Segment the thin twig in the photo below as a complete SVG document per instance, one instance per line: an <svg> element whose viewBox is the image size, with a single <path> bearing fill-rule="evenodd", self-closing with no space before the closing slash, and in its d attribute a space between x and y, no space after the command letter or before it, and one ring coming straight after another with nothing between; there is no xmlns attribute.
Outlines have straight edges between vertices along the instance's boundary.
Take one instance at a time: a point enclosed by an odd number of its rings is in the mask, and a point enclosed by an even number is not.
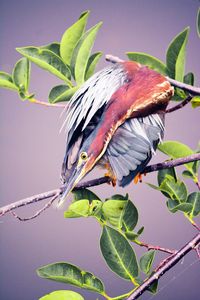
<svg viewBox="0 0 200 300"><path fill-rule="evenodd" d="M186 99L182 101L177 105L166 110L166 113L170 113L182 108L183 107L191 101L193 97L190 95L186 98Z"/></svg>
<svg viewBox="0 0 200 300"><path fill-rule="evenodd" d="M177 250L173 250L166 248L162 247L149 244L148 244L144 242L139 241L135 243L139 245L139 246L147 248L149 250L154 250L170 254L174 254L173 255L177 253Z"/></svg>
<svg viewBox="0 0 200 300"><path fill-rule="evenodd" d="M23 218L19 216L14 212L11 212L14 217L21 221L26 221L31 220L35 218L45 211L45 210L49 208L57 198L59 195L59 193L57 194L49 201L38 211L33 215L30 217Z"/></svg>
<svg viewBox="0 0 200 300"><path fill-rule="evenodd" d="M193 95L200 95L200 89L199 87L195 87L181 82L175 80L168 77L165 78L174 86L184 90L192 94ZM115 56L108 54L110 55L106 55L106 60L112 63L115 63L124 62L124 60L122 60L119 58Z"/></svg>
<svg viewBox="0 0 200 300"><path fill-rule="evenodd" d="M199 232L196 236L183 247L174 255L160 268L151 276L146 280L137 288L135 290L127 299L128 300L134 300L141 296L150 286L162 276L170 269L180 261L183 257L197 246L200 242L200 234Z"/></svg>
<svg viewBox="0 0 200 300"><path fill-rule="evenodd" d="M27 100L31 103L33 103L41 105L48 107L66 108L64 107L66 107L66 104L60 104L50 103L38 100L34 98L31 98Z"/></svg>
<svg viewBox="0 0 200 300"><path fill-rule="evenodd" d="M11 211L16 209L17 208L33 203L53 197L57 194L60 195L62 194L64 187L60 187L60 188L46 192L39 194L23 199L2 207L0 209L0 217ZM144 169L142 173L146 174L152 172L177 166L188 163L194 161L200 160L200 153L196 153L189 156L173 160L167 161L153 165L148 166ZM105 183L109 183L111 182L111 178L107 177L100 177L102 178L95 179L81 183L77 184L76 189L84 188L94 186L100 185Z"/></svg>

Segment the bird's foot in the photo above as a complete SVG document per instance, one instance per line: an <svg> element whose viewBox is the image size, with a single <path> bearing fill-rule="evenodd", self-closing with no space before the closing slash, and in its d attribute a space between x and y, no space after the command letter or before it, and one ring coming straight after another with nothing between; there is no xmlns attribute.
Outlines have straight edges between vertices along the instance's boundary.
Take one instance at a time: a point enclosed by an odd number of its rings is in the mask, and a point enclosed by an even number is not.
<svg viewBox="0 0 200 300"><path fill-rule="evenodd" d="M108 184L112 184L113 187L117 186L116 185L117 179L113 173L110 167L109 163L107 163L103 166L107 169L107 171L104 175L104 176L109 178L110 179L108 183Z"/></svg>
<svg viewBox="0 0 200 300"><path fill-rule="evenodd" d="M137 184L138 182L142 183L142 175L146 176L146 173L143 174L139 173L135 176L134 181L134 183Z"/></svg>

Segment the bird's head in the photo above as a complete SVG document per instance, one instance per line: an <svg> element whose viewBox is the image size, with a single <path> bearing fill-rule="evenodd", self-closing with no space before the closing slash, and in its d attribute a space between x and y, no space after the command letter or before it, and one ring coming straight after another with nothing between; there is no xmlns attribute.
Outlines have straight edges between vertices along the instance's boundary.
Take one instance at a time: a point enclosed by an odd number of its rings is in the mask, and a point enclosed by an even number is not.
<svg viewBox="0 0 200 300"><path fill-rule="evenodd" d="M80 181L95 165L96 163L103 154L103 143L99 142L97 142L98 136L97 139L93 138L93 135L86 139L81 148L78 154L77 161L75 166L67 181L66 188L60 198L58 203L58 207L62 206L62 205L65 201L65 200L68 195Z"/></svg>

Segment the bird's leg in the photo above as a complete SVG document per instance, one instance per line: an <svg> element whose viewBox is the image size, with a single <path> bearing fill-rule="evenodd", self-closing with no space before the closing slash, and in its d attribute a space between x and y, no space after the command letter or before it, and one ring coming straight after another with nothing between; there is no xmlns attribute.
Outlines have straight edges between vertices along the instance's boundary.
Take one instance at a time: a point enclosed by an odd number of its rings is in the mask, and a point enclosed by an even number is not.
<svg viewBox="0 0 200 300"><path fill-rule="evenodd" d="M141 174L143 173L139 173L135 176L134 181L134 183L137 184L138 182L142 183L142 175L146 176L146 173Z"/></svg>
<svg viewBox="0 0 200 300"><path fill-rule="evenodd" d="M112 186L115 187L116 185L117 180L115 175L113 173L109 163L107 161L104 165L104 166L107 170L107 171L104 175L105 177L109 177L111 180ZM110 182L109 183L110 185Z"/></svg>

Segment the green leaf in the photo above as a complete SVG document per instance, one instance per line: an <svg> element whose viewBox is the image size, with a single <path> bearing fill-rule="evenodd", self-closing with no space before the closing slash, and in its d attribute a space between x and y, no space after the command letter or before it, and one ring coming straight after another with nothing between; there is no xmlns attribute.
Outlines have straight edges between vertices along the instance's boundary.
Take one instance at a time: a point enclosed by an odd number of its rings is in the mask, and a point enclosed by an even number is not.
<svg viewBox="0 0 200 300"><path fill-rule="evenodd" d="M164 75L168 74L167 73L167 68L165 64L161 61L155 57L152 56L146 53L136 52L128 52L126 53L128 57L131 61L135 61L144 65L146 65L150 68Z"/></svg>
<svg viewBox="0 0 200 300"><path fill-rule="evenodd" d="M167 204L167 206L170 211L170 212L174 213L178 211L181 211L185 213L190 213L192 209L192 204L188 203L184 203L178 204L180 203L176 200L168 199Z"/></svg>
<svg viewBox="0 0 200 300"><path fill-rule="evenodd" d="M98 31L100 28L102 24L102 22L100 22L89 30L82 36L77 45L74 51L72 58L71 64L75 79L78 85L79 84L83 84L84 82L85 75L88 62L93 45Z"/></svg>
<svg viewBox="0 0 200 300"><path fill-rule="evenodd" d="M198 36L200 37L200 7L198 10L196 24Z"/></svg>
<svg viewBox="0 0 200 300"><path fill-rule="evenodd" d="M200 215L200 192L195 192L191 193L188 197L187 202L188 203L192 204L192 209L190 213L191 218L198 216L199 213Z"/></svg>
<svg viewBox="0 0 200 300"><path fill-rule="evenodd" d="M56 42L55 42L48 44L40 47L40 49L45 49L49 50L58 56L60 56L60 43Z"/></svg>
<svg viewBox="0 0 200 300"><path fill-rule="evenodd" d="M2 71L0 71L0 87L13 90L17 90L18 92L18 89L14 83L13 84L12 76L9 74Z"/></svg>
<svg viewBox="0 0 200 300"><path fill-rule="evenodd" d="M71 88L67 87L69 86L63 85L60 85L53 87L49 94L49 102L54 104L55 103L67 101L69 101L75 93L79 88L79 86L78 86Z"/></svg>
<svg viewBox="0 0 200 300"><path fill-rule="evenodd" d="M177 180L177 176L176 173L175 168L172 167L172 168L160 170L158 171L157 178L159 186L160 186L162 182L166 179L166 176L172 176L170 177L174 178L175 182Z"/></svg>
<svg viewBox="0 0 200 300"><path fill-rule="evenodd" d="M28 59L26 58L22 58L16 63L14 68L13 71L13 80L15 84L19 89L19 90L23 92L27 92L28 90L30 78L30 64Z"/></svg>
<svg viewBox="0 0 200 300"><path fill-rule="evenodd" d="M146 274L148 275L150 272L155 255L155 250L151 250L147 252L140 258L140 263L139 263L141 271Z"/></svg>
<svg viewBox="0 0 200 300"><path fill-rule="evenodd" d="M87 12L82 13L79 19L79 20L66 30L62 37L60 45L60 54L64 62L68 65L70 65L71 60L73 52L75 48L85 29L85 28L89 14L89 11L85 11Z"/></svg>
<svg viewBox="0 0 200 300"><path fill-rule="evenodd" d="M187 188L185 184L179 180L175 181L173 178L169 178L167 177L166 179L162 181L161 185L159 186L159 190L165 192L172 200L176 200L180 202L186 202L187 198Z"/></svg>
<svg viewBox="0 0 200 300"><path fill-rule="evenodd" d="M103 215L105 219L106 220L112 225L118 228L121 228L122 226L122 218L125 206L127 205L128 200L115 200L111 199L113 200L107 200L107 201L103 203L102 208Z"/></svg>
<svg viewBox="0 0 200 300"><path fill-rule="evenodd" d="M67 218L87 217L89 216L90 210L90 204L88 200L82 200L75 202L70 205L69 206L67 210L67 211L64 212L64 217Z"/></svg>
<svg viewBox="0 0 200 300"><path fill-rule="evenodd" d="M72 192L74 197L73 200L73 202L83 200L81 199L86 199L90 201L90 204L93 200L97 200L101 201L99 197L94 193L91 190L87 189L78 189Z"/></svg>
<svg viewBox="0 0 200 300"><path fill-rule="evenodd" d="M63 96L66 92L67 90L68 92L69 88L67 85L60 85L53 87L51 90L49 94L49 98L48 98L50 103L53 103L62 101L66 101L64 96Z"/></svg>
<svg viewBox="0 0 200 300"><path fill-rule="evenodd" d="M175 141L166 141L161 144L159 144L158 149L169 156L174 159L183 157L191 155L195 152L194 151L186 145L182 143ZM189 163L184 165L187 169L193 173L194 173L192 167L193 167L193 163Z"/></svg>
<svg viewBox="0 0 200 300"><path fill-rule="evenodd" d="M200 96L194 96L191 101L192 108L195 108L200 106Z"/></svg>
<svg viewBox="0 0 200 300"><path fill-rule="evenodd" d="M191 171L186 170L185 169L182 173L183 176L187 178L192 178L193 180L193 173L189 172Z"/></svg>
<svg viewBox="0 0 200 300"><path fill-rule="evenodd" d="M167 51L166 60L167 67L169 76L172 78L182 82L184 77L185 65L186 46L187 44L189 31L189 27L187 27L173 39Z"/></svg>
<svg viewBox="0 0 200 300"><path fill-rule="evenodd" d="M103 256L111 270L121 277L127 280L132 280L132 282L135 282L135 279L138 275L138 266L136 256L132 248L124 236L114 229L104 225L102 235L100 241L100 245Z"/></svg>
<svg viewBox="0 0 200 300"><path fill-rule="evenodd" d="M40 298L38 299L41 300L84 300L84 298L79 294L73 291L67 290L57 290L59 291L55 291Z"/></svg>
<svg viewBox="0 0 200 300"><path fill-rule="evenodd" d="M129 200L126 205L124 209L122 220L123 230L128 231L126 230L130 231L134 229L137 224L138 220L138 213L137 209L133 203Z"/></svg>
<svg viewBox="0 0 200 300"><path fill-rule="evenodd" d="M191 72L187 73L184 77L184 83L188 84L193 86L194 84L194 74Z"/></svg>
<svg viewBox="0 0 200 300"><path fill-rule="evenodd" d="M64 63L59 56L52 52L52 51L45 49L41 49L37 47L24 47L22 48L16 48L17 51L21 54L40 67L46 70L55 75L61 79L67 82L68 85L71 86L71 81L67 78L70 78L70 71L68 67Z"/></svg>
<svg viewBox="0 0 200 300"><path fill-rule="evenodd" d="M148 291L152 293L152 294L156 294L157 293L158 285L158 280L154 281L148 288Z"/></svg>
<svg viewBox="0 0 200 300"><path fill-rule="evenodd" d="M103 284L99 279L89 272L84 271L75 266L68 263L63 262L59 262L51 264L50 264L37 269L37 275L43 278L65 283L70 284L71 284L78 287L83 288L94 291L99 293L103 293L104 292L104 288Z"/></svg>
<svg viewBox="0 0 200 300"><path fill-rule="evenodd" d="M102 52L98 52L93 54L89 57L89 58L86 69L85 74L85 80L89 79L94 73L95 71L96 66L98 63L100 58L101 58L103 53Z"/></svg>
<svg viewBox="0 0 200 300"><path fill-rule="evenodd" d="M127 231L125 232L125 236L131 241L135 241L135 239L136 239L143 233L144 229L144 227L141 227L138 231L137 233L136 233L132 231Z"/></svg>

